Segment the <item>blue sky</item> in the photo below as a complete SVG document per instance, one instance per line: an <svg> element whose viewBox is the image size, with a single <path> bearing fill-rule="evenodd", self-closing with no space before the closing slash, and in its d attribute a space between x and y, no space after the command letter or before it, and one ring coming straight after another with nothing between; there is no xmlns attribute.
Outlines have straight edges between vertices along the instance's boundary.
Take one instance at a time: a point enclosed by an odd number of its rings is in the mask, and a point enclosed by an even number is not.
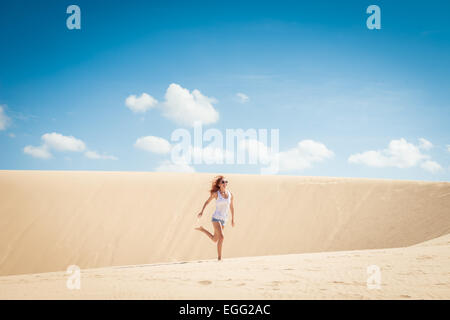
<svg viewBox="0 0 450 320"><path fill-rule="evenodd" d="M152 171L167 168L168 154L136 145L137 139L152 136L170 141L171 133L178 128L193 129L169 115L168 111L179 112L182 105L168 101L168 88L172 84L190 97L196 89L206 100L206 105L217 112L219 118L203 127L222 130L237 128L279 129L279 148L285 163L279 174L449 181L450 175L450 26L448 19L450 3L445 1L108 1L1 1L0 6L0 149L0 169ZM252 165L216 165L188 165L197 172L260 173L259 167ZM144 92L159 102L144 112L134 112L124 101L130 96L140 97ZM81 30L68 30L66 7L76 3L81 9ZM368 30L366 7L376 3L381 9L381 30ZM48 158L36 157L36 149L48 152ZM241 101L237 93L242 93L249 98Z"/></svg>

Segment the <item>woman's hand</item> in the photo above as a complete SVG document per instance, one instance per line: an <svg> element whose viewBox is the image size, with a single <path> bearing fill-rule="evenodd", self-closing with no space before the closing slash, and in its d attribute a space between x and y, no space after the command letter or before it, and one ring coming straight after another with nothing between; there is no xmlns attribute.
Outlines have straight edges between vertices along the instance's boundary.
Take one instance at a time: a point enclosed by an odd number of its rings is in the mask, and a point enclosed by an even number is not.
<svg viewBox="0 0 450 320"><path fill-rule="evenodd" d="M200 212L197 216L199 218L201 218L203 213L204 212Z"/></svg>

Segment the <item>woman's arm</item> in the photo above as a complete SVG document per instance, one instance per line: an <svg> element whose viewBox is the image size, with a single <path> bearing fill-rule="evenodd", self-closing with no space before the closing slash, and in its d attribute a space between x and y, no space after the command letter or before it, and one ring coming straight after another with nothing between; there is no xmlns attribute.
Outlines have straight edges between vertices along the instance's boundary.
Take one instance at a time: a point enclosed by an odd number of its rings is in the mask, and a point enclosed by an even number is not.
<svg viewBox="0 0 450 320"><path fill-rule="evenodd" d="M203 212L206 207L212 200L213 199L218 196L216 195L218 194L212 194L205 202L201 211L198 215L198 219L199 218L202 216Z"/></svg>
<svg viewBox="0 0 450 320"><path fill-rule="evenodd" d="M230 191L231 196L230 211L231 211L232 219L232 225L234 228L234 206L233 204L234 196Z"/></svg>

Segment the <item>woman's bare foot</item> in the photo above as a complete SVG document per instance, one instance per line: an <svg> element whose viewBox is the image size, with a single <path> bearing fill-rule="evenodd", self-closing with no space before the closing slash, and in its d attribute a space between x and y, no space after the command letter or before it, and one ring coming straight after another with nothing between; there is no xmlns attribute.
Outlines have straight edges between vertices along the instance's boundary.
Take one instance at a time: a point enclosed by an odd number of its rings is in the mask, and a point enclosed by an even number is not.
<svg viewBox="0 0 450 320"><path fill-rule="evenodd" d="M205 229L201 226L198 227L196 227L195 230L202 231Z"/></svg>

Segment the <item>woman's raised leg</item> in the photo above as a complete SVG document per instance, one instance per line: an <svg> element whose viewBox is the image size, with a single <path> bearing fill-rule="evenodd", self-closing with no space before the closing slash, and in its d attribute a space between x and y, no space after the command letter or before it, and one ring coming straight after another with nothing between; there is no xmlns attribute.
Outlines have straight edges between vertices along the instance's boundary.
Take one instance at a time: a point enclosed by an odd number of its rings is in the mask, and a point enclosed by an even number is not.
<svg viewBox="0 0 450 320"><path fill-rule="evenodd" d="M198 226L200 227L197 227L194 229L202 232L206 235L212 240L215 242L214 239L214 235L212 234L202 226Z"/></svg>
<svg viewBox="0 0 450 320"><path fill-rule="evenodd" d="M220 223L216 222L212 222L214 229L214 234L212 234L202 226L197 227L194 229L202 232L206 235L214 242L218 242L219 238L219 234L221 234L221 227Z"/></svg>

